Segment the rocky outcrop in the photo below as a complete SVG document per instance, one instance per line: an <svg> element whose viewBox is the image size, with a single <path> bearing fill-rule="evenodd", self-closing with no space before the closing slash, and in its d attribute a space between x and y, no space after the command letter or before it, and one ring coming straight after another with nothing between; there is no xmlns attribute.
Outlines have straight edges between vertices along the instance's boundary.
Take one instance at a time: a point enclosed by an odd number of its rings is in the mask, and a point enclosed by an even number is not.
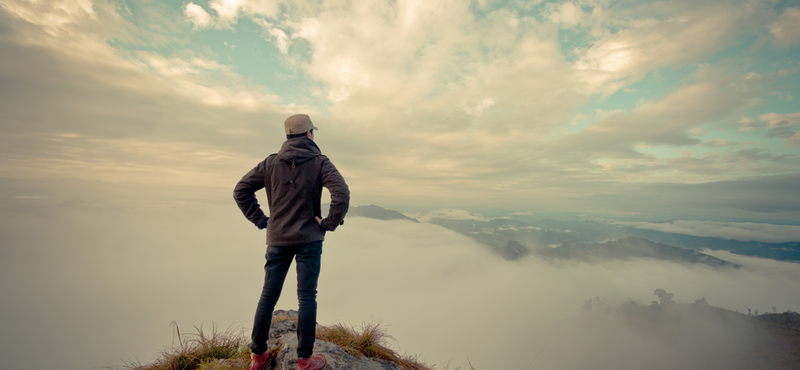
<svg viewBox="0 0 800 370"><path fill-rule="evenodd" d="M297 318L298 312L293 310L276 310L273 314L274 319L270 331L270 338L268 342L271 353L270 360L265 369L270 370L295 370L297 366ZM317 339L314 348L314 354L323 354L327 361L326 370L400 370L400 366L391 362L365 358L357 358L347 353L335 344ZM322 327L318 325L318 330Z"/></svg>

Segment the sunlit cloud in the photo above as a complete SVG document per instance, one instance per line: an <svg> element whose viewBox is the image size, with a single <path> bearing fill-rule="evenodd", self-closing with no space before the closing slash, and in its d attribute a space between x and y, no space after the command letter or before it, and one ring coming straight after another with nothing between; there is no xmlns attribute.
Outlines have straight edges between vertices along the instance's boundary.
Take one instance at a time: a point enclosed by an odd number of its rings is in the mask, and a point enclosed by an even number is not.
<svg viewBox="0 0 800 370"><path fill-rule="evenodd" d="M241 76L233 71L227 66L214 61L195 56L187 58L165 58L157 54L141 52L137 55L154 73L181 93L194 98L203 103L218 106L228 106L251 110L260 110L267 107L279 105L282 101L280 97L270 93L264 88L260 86L254 86Z"/></svg>
<svg viewBox="0 0 800 370"><path fill-rule="evenodd" d="M575 63L574 67L581 78L593 92L611 94L628 85L643 78L650 72L662 67L678 65L701 58L730 45L740 33L755 26L750 18L757 8L751 6L739 7L721 7L712 3L698 3L695 8L685 12L672 12L656 16L646 13L649 9L646 4L634 8L633 12L642 11L641 18L624 21L606 18L614 16L613 12L597 14L600 19L624 28L615 33L607 32L588 48L579 50L580 59Z"/></svg>
<svg viewBox="0 0 800 370"><path fill-rule="evenodd" d="M209 25L211 20L210 16L202 7L191 2L188 2L184 7L184 15L193 23L196 28L204 28Z"/></svg>
<svg viewBox="0 0 800 370"><path fill-rule="evenodd" d="M583 12L580 7L574 3L568 2L556 5L556 9L550 16L551 21L556 24L566 26L573 26L581 23L583 16Z"/></svg>
<svg viewBox="0 0 800 370"><path fill-rule="evenodd" d="M282 1L266 0L211 0L208 4L208 8L214 12L215 16L213 16L201 6L191 2L184 4L183 9L184 16L195 25L196 29L211 27L225 29L229 29L235 26L240 16L274 17L279 12L279 8Z"/></svg>
<svg viewBox="0 0 800 370"><path fill-rule="evenodd" d="M110 182L122 182L152 184L167 184L175 186L193 186L197 184L204 184L210 187L226 187L239 171L233 170L220 171L211 169L233 165L237 168L246 168L252 165L246 156L222 149L189 143L164 140L159 142L130 138L102 138L73 134L49 134L36 136L20 135L13 138L17 145L32 145L48 156L48 161L43 161L31 152L19 151L9 156L0 167L0 176L14 178L43 180L49 178L80 179ZM37 140L45 140L47 145L38 144Z"/></svg>

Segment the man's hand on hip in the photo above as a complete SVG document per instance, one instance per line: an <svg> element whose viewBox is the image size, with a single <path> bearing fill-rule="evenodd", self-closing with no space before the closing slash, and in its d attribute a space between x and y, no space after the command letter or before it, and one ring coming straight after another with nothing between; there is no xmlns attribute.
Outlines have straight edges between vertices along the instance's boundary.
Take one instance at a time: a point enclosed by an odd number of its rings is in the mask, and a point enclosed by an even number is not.
<svg viewBox="0 0 800 370"><path fill-rule="evenodd" d="M319 217L316 217L315 215L315 219L319 224L320 226L323 230L328 231L324 224L324 220Z"/></svg>

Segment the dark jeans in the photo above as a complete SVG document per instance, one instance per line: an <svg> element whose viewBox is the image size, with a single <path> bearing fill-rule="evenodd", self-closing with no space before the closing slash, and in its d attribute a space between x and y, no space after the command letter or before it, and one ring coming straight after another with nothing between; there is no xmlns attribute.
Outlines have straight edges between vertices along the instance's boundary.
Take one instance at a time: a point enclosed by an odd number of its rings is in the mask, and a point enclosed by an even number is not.
<svg viewBox="0 0 800 370"><path fill-rule="evenodd" d="M267 343L274 307L280 296L285 278L293 259L297 260L297 292L299 304L299 309L297 330L298 342L297 354L299 358L306 358L312 356L315 337L317 303L316 305L317 284L320 270L322 247L322 241L302 245L275 247L271 246L267 247L265 270L265 281L256 311L252 336L251 353L260 354L268 350Z"/></svg>

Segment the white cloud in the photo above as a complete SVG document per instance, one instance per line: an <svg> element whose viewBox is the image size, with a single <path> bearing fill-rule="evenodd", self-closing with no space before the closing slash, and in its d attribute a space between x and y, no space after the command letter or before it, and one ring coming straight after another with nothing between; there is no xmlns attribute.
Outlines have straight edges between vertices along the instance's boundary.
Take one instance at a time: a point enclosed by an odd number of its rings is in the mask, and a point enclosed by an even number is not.
<svg viewBox="0 0 800 370"><path fill-rule="evenodd" d="M662 223L638 222L614 222L617 224L636 227L636 228L703 237L711 237L744 241L756 241L772 243L778 243L800 241L800 226L792 225L782 225L747 222L727 222L705 221L675 220L670 222Z"/></svg>
<svg viewBox="0 0 800 370"><path fill-rule="evenodd" d="M783 14L780 15L769 27L773 40L774 44L780 47L790 47L800 43L800 8L794 8L790 7L785 9Z"/></svg>
<svg viewBox="0 0 800 370"><path fill-rule="evenodd" d="M536 21L504 9L494 11L477 23L468 5L460 2L401 2L394 5L357 1L347 7L324 8L313 16L297 16L298 21L286 22L292 27L291 38L305 39L310 47L311 59L304 69L316 80L324 84L320 95L335 103L332 111L343 120L386 122L414 126L427 131L449 131L484 125L506 125L532 126L557 124L551 117L564 115L570 104L567 95L574 94L568 65L564 63L553 40L539 40ZM515 110L501 108L523 105L542 111L555 112L550 114L510 116ZM470 125L471 116L478 120L488 107L498 108L502 115ZM483 55L484 50L489 50L488 58Z"/></svg>
<svg viewBox="0 0 800 370"><path fill-rule="evenodd" d="M188 3L183 6L184 15L194 24L194 28L205 28L209 26L211 20L210 16L202 7L191 2Z"/></svg>
<svg viewBox="0 0 800 370"><path fill-rule="evenodd" d="M800 124L800 111L795 113L786 114L770 113L764 114L759 116L759 118L767 122L769 128L787 127L796 125Z"/></svg>
<svg viewBox="0 0 800 370"><path fill-rule="evenodd" d="M281 0L211 0L208 5L215 13L217 17L213 17L200 6L191 2L183 6L185 16L195 25L195 28L204 28L212 26L216 28L231 28L238 22L238 18L243 15L248 16L274 17L279 13Z"/></svg>
<svg viewBox="0 0 800 370"><path fill-rule="evenodd" d="M580 7L574 3L567 2L558 5L556 10L552 15L551 13L550 19L553 23L564 26L573 26L581 23L583 17L583 13Z"/></svg>
<svg viewBox="0 0 800 370"><path fill-rule="evenodd" d="M288 37L284 31L276 28L273 28L268 31L270 35L272 35L276 39L275 43L279 50L284 54L288 54Z"/></svg>
<svg viewBox="0 0 800 370"><path fill-rule="evenodd" d="M800 112L786 114L769 113L758 116L761 120L766 121L768 128L772 130L768 136L773 137L779 137L785 141L788 146L793 147L800 146L800 126Z"/></svg>
<svg viewBox="0 0 800 370"><path fill-rule="evenodd" d="M25 2L17 1L12 1L4 2L3 8L15 15L24 19L29 22L47 27L54 31L55 29L80 23L86 18L97 19L97 14L91 1L89 0L78 0L74 1L64 0L54 0L44 4L34 1Z"/></svg>
<svg viewBox="0 0 800 370"><path fill-rule="evenodd" d="M275 45L279 50L279 51L285 55L288 55L289 42L289 38L286 33L282 30L278 28L273 26L273 24L264 19L260 18L253 18L252 20L263 28L266 32L274 41ZM269 36L264 39L270 40Z"/></svg>
<svg viewBox="0 0 800 370"><path fill-rule="evenodd" d="M706 123L714 117L724 117L755 103L749 93L740 93L730 88L748 77L739 75L723 76L715 76L713 71L702 70L702 76L693 84L686 83L678 90L658 101L643 101L634 109L626 113L615 112L577 133L565 136L547 145L551 150L592 153L592 159L603 158L632 159L638 163L642 160L641 153L634 149L637 145L656 146L660 145L679 146L700 144L701 141L690 136L690 130ZM728 97L721 100L721 96Z"/></svg>
<svg viewBox="0 0 800 370"><path fill-rule="evenodd" d="M192 97L205 104L217 106L225 106L254 111L276 107L283 100L279 96L272 94L261 86L254 86L245 78L231 70L229 66L221 64L216 61L194 56L183 58L176 57L166 58L158 54L146 52L141 52L137 55L155 75L163 78L166 83L172 86L183 94Z"/></svg>
<svg viewBox="0 0 800 370"><path fill-rule="evenodd" d="M238 0L211 0L209 3L209 7L217 13L218 17L218 22L224 26L231 24L236 22L239 15L240 8L244 5L242 1Z"/></svg>
<svg viewBox="0 0 800 370"><path fill-rule="evenodd" d="M131 43L135 37L126 31L134 27L117 13L117 6L104 1L72 0L33 1L11 1L4 1L0 10L16 18L8 25L17 31L10 34L12 43L43 46L73 57L80 57L90 60L107 58L114 53L114 49L105 42L112 37Z"/></svg>
<svg viewBox="0 0 800 370"><path fill-rule="evenodd" d="M642 5L638 8L621 10L628 17L623 21L615 19L614 11L600 12L596 21L623 28L617 32L605 32L591 47L578 50L579 59L574 65L575 70L592 92L610 94L644 77L649 73L663 67L681 65L711 54L730 45L739 34L755 26L753 14L757 9L749 6L736 7L711 3L700 3L690 9L678 7L664 14L654 14L649 5ZM630 14L636 14L640 11L639 18L630 19ZM668 8L658 7L662 12Z"/></svg>

